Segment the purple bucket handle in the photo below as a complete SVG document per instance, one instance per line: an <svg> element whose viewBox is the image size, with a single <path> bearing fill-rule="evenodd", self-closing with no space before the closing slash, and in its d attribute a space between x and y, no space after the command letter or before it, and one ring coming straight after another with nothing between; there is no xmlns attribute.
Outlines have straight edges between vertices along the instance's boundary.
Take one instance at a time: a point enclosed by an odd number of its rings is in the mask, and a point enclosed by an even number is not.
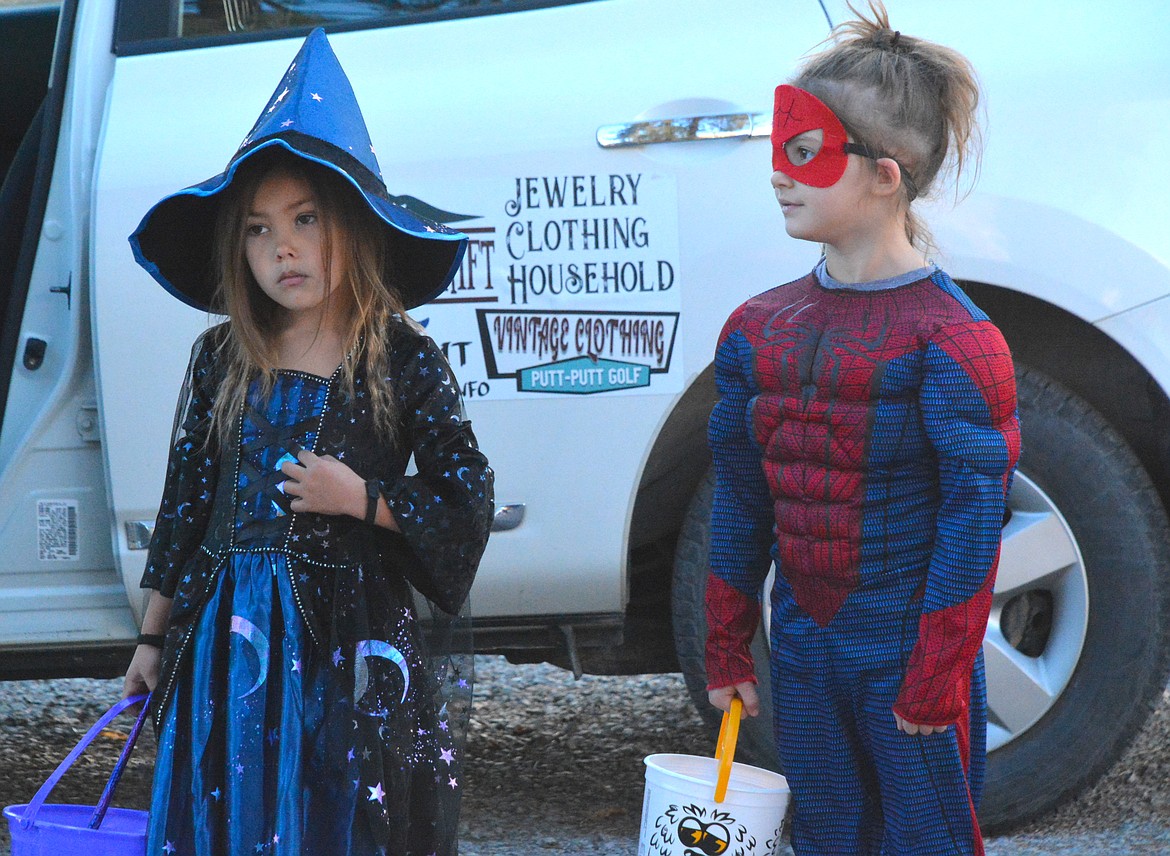
<svg viewBox="0 0 1170 856"><path fill-rule="evenodd" d="M147 694L141 710L128 736L119 758L104 789L100 799L88 825L89 829L99 829L132 751L147 717L149 708L150 694Z"/></svg>
<svg viewBox="0 0 1170 856"><path fill-rule="evenodd" d="M107 785L90 824L91 828L97 828L100 824L134 743L145 719L149 705L149 695L139 695L125 698L116 703L94 724L42 785L26 808L20 820L21 827L27 829L32 826L41 807L59 781L83 752L104 728L127 708L139 702L145 702L121 756Z"/></svg>

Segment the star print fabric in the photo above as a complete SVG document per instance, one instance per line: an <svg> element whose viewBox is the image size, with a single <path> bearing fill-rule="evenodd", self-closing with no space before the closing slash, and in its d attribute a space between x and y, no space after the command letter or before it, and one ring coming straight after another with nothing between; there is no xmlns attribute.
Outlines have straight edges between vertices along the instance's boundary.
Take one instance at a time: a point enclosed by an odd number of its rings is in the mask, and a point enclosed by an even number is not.
<svg viewBox="0 0 1170 856"><path fill-rule="evenodd" d="M340 369L329 378L279 371L267 397L253 384L226 455L211 452L189 465L188 439L204 430L216 386L215 347L225 328L212 329L196 347L159 518L190 497L207 469L214 472L211 507L201 516L176 516L169 532L155 540L143 585L175 592L155 712L160 739L148 852L229 856L240 854L317 854L422 856L454 854L473 673L464 602L491 524L492 474L466 422L450 370L436 345L400 320L392 334L391 385L401 407L395 442L375 442L366 380L359 375L351 392L343 388ZM334 456L393 490L424 483L433 499L422 522L400 535L348 518L291 512L278 466L302 447ZM406 482L405 466L412 453L420 473ZM447 464L452 457L467 468L459 478ZM436 544L441 538L465 541L461 549ZM441 592L441 608L418 591ZM432 574L436 556L447 563Z"/></svg>
<svg viewBox="0 0 1170 856"><path fill-rule="evenodd" d="M481 543L451 536L468 524L464 519L469 512L476 518L470 524L478 530L490 528L490 508L483 500L491 492L490 473L475 446L456 383L445 361L437 361L424 349L414 353L400 373L405 381L398 397L404 412L410 415L410 432L418 476L403 476L382 482L382 491L389 507L424 572L408 576L417 589L448 612L455 612L466 596L470 580L462 569L477 562L483 548Z"/></svg>
<svg viewBox="0 0 1170 856"><path fill-rule="evenodd" d="M197 552L210 515L218 471L216 465L217 452L210 428L214 378L211 374L211 348L206 345L207 334L203 334L195 342L176 411L164 490L150 546L142 583L143 587L159 589L164 596L173 597L184 561Z"/></svg>
<svg viewBox="0 0 1170 856"><path fill-rule="evenodd" d="M815 273L751 299L732 314L720 338L714 366L720 397L708 426L716 478L711 537L707 663L712 688L754 679L750 648L761 596L770 596L773 698L780 751L797 808L793 847L805 852L931 852L937 841L921 850L906 843L939 816L973 843L979 835L971 812L981 790L986 713L980 646L988 619L1006 495L1020 451L1012 360L1001 334L944 272L932 267L890 282L846 286L829 278L822 264ZM909 753L892 728L894 711L913 723L954 726L935 742L949 742L958 764ZM946 800L914 796L881 810L887 782L905 783L904 795L936 792L946 780ZM834 834L817 839L820 810L832 805ZM777 571L771 592L761 591L768 568L758 557L768 548Z"/></svg>
<svg viewBox="0 0 1170 856"><path fill-rule="evenodd" d="M161 853L169 841L176 854L301 854L330 852L331 842L348 842L337 853L377 852L364 824L352 822L361 815L357 762L347 759L344 738L352 734L353 708L312 650L299 618L284 562L278 552L236 554L218 577L216 591L202 613L191 644L190 669L180 677L159 736L147 853Z"/></svg>

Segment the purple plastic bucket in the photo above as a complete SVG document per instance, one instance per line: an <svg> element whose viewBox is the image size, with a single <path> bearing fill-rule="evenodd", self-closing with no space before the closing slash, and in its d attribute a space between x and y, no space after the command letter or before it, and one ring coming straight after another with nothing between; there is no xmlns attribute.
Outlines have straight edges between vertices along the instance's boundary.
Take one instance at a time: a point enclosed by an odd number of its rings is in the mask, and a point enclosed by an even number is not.
<svg viewBox="0 0 1170 856"><path fill-rule="evenodd" d="M110 809L99 829L91 829L87 827L94 811L94 806L51 804L42 805L27 828L20 822L27 806L21 805L6 807L3 813L9 824L12 856L65 856L70 853L82 856L145 856L147 813L143 811L116 808Z"/></svg>
<svg viewBox="0 0 1170 856"><path fill-rule="evenodd" d="M11 856L145 856L147 812L108 807L115 789L145 719L148 703L144 705L97 806L45 804L45 800L60 779L92 741L115 717L132 704L147 700L146 695L121 700L97 721L40 788L30 803L6 807L2 813L8 822L11 836Z"/></svg>

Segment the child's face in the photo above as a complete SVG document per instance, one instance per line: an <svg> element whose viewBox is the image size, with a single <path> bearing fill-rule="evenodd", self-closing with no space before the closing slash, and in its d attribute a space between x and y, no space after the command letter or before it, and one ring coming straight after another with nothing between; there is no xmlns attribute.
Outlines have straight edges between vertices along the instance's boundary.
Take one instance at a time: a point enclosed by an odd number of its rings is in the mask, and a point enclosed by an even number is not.
<svg viewBox="0 0 1170 856"><path fill-rule="evenodd" d="M856 232L864 217L870 214L864 190L874 171L860 154L873 158L867 147L858 146L849 136L841 121L826 104L807 91L787 84L776 88L772 135L774 171L771 182L782 209L788 234L797 238L829 244Z"/></svg>
<svg viewBox="0 0 1170 856"><path fill-rule="evenodd" d="M264 293L287 312L290 320L307 314L317 316L327 307L326 299L333 291L343 275L338 253L334 252L331 264L326 265L325 242L326 228L321 219L319 203L309 183L294 174L278 170L266 176L258 187L247 215L245 229L245 255L253 276ZM333 235L332 246L337 247L337 238Z"/></svg>
<svg viewBox="0 0 1170 856"><path fill-rule="evenodd" d="M851 237L868 231L866 219L877 216L869 190L873 182L872 167L863 158L851 157L842 176L830 187L817 187L800 183L781 171L772 173L771 183L783 214L787 233L795 238L842 247Z"/></svg>
<svg viewBox="0 0 1170 856"><path fill-rule="evenodd" d="M776 89L772 134L773 160L772 185L783 214L788 235L842 249L885 231L892 218L901 218L898 190L899 164L871 147L852 138L837 115L823 102L806 90L783 84Z"/></svg>

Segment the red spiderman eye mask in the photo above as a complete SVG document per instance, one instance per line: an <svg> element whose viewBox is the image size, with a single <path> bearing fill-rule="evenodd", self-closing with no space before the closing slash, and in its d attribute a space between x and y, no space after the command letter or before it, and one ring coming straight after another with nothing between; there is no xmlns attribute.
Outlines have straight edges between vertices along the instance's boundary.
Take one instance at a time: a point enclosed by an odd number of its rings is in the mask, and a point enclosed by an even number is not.
<svg viewBox="0 0 1170 856"><path fill-rule="evenodd" d="M877 158L867 146L849 142L845 129L838 117L823 102L807 91L786 84L776 87L771 138L773 146L773 169L783 173L796 181L813 187L826 188L835 184L844 174L850 153Z"/></svg>

